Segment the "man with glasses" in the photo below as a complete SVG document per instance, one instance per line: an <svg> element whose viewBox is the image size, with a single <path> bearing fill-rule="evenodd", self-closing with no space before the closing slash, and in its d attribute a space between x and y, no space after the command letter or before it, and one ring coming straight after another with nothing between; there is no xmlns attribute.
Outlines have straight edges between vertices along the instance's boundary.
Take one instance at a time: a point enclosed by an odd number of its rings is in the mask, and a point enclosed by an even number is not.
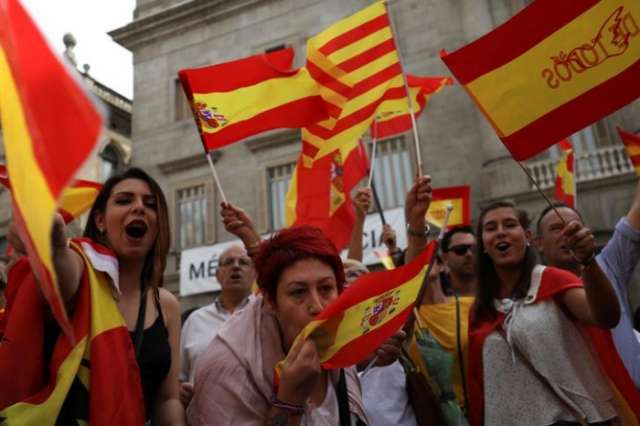
<svg viewBox="0 0 640 426"><path fill-rule="evenodd" d="M449 291L459 296L473 296L475 291L476 283L475 258L476 238L471 228L467 226L463 226L454 228L446 233L441 244L443 263L444 261L446 275L451 287Z"/></svg>
<svg viewBox="0 0 640 426"><path fill-rule="evenodd" d="M184 323L181 336L181 364L180 379L182 383L180 395L181 401L186 408L193 396L193 384L196 362L198 358L206 349L224 323L230 318L233 313L246 305L249 300L251 285L257 279L253 263L243 247L239 245L233 245L222 252L219 258L216 277L221 287L221 293L212 303L193 312Z"/></svg>

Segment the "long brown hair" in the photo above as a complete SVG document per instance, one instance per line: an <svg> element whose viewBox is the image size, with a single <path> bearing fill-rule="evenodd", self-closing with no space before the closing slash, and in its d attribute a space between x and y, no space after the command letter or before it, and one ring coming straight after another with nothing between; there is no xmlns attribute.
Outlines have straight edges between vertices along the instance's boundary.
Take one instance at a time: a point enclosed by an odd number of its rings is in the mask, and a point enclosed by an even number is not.
<svg viewBox="0 0 640 426"><path fill-rule="evenodd" d="M476 300L476 315L479 320L493 320L497 314L494 304L494 299L498 296L500 283L493 261L485 251L483 239L483 222L488 212L501 208L510 208L514 210L519 222L523 229L527 229L529 225L528 215L523 211L518 209L515 204L508 201L500 201L490 204L481 211L477 226L477 248L476 265L478 273L478 282ZM538 262L538 257L536 251L532 246L527 246L522 262L520 277L513 293L515 297L524 297L529 289L532 270Z"/></svg>
<svg viewBox="0 0 640 426"><path fill-rule="evenodd" d="M162 286L164 269L166 265L166 260L170 244L170 232L167 203L162 190L156 181L142 169L136 168L131 168L121 173L113 176L105 182L92 207L84 230L83 235L99 243L109 247L110 245L105 235L98 230L95 219L97 213L105 213L107 202L115 186L126 179L137 179L147 183L156 200L158 232L155 243L146 255L141 275L141 282L144 288Z"/></svg>

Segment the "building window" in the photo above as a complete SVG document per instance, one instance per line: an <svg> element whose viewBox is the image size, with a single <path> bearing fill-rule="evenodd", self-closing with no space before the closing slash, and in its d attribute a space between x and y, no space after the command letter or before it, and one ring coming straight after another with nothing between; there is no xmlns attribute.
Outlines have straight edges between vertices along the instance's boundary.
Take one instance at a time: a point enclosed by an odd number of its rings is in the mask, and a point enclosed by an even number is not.
<svg viewBox="0 0 640 426"><path fill-rule="evenodd" d="M207 210L207 201L205 184L194 185L177 190L176 222L177 236L176 240L180 249L204 245L206 238Z"/></svg>
<svg viewBox="0 0 640 426"><path fill-rule="evenodd" d="M192 118L192 114L188 99L185 94L179 79L174 79L174 115L175 121L179 121L187 119Z"/></svg>
<svg viewBox="0 0 640 426"><path fill-rule="evenodd" d="M269 202L270 220L270 229L275 230L283 228L285 224L285 200L291 178L295 166L295 162L289 164L268 168L267 171Z"/></svg>
<svg viewBox="0 0 640 426"><path fill-rule="evenodd" d="M410 189L412 182L412 167L411 160L406 141L404 137L398 137L377 142L376 155L373 176L373 183L377 192L383 210L404 206L406 193Z"/></svg>
<svg viewBox="0 0 640 426"><path fill-rule="evenodd" d="M102 170L101 172L102 180L105 181L116 173L119 169L120 164L119 157L117 150L111 145L107 145L104 149L100 154L100 157L102 161Z"/></svg>

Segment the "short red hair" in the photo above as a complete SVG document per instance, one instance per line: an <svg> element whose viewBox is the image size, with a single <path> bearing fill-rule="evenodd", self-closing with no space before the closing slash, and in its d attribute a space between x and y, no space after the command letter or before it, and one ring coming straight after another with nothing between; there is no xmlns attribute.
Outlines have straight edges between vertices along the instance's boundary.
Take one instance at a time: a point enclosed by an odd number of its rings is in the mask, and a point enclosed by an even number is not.
<svg viewBox="0 0 640 426"><path fill-rule="evenodd" d="M340 256L335 246L324 234L320 229L310 226L300 226L279 231L270 238L262 243L255 260L255 266L257 273L257 283L260 289L268 294L272 301L276 301L277 284L282 273L286 268L303 259L316 259L330 266L334 272L339 293L343 290L345 279L343 265Z"/></svg>

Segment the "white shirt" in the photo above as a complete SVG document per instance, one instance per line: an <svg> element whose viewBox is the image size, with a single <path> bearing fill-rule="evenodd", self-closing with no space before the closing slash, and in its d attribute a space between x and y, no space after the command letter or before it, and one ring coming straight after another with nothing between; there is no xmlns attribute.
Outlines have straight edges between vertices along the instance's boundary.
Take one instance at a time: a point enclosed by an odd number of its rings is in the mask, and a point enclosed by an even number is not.
<svg viewBox="0 0 640 426"><path fill-rule="evenodd" d="M233 314L225 309L217 298L213 303L197 310L192 313L182 327L180 349L181 364L180 373L180 381L193 383L195 372L195 367L197 359L207 348L212 340L218 333L222 326ZM248 303L249 297L238 307L234 313L239 311Z"/></svg>
<svg viewBox="0 0 640 426"><path fill-rule="evenodd" d="M406 378L404 370L398 360L386 367L373 367L364 374L359 374L362 390L362 397L369 420L369 426L384 426L388 425L407 426L416 426L417 422L413 409L410 405L406 388Z"/></svg>

